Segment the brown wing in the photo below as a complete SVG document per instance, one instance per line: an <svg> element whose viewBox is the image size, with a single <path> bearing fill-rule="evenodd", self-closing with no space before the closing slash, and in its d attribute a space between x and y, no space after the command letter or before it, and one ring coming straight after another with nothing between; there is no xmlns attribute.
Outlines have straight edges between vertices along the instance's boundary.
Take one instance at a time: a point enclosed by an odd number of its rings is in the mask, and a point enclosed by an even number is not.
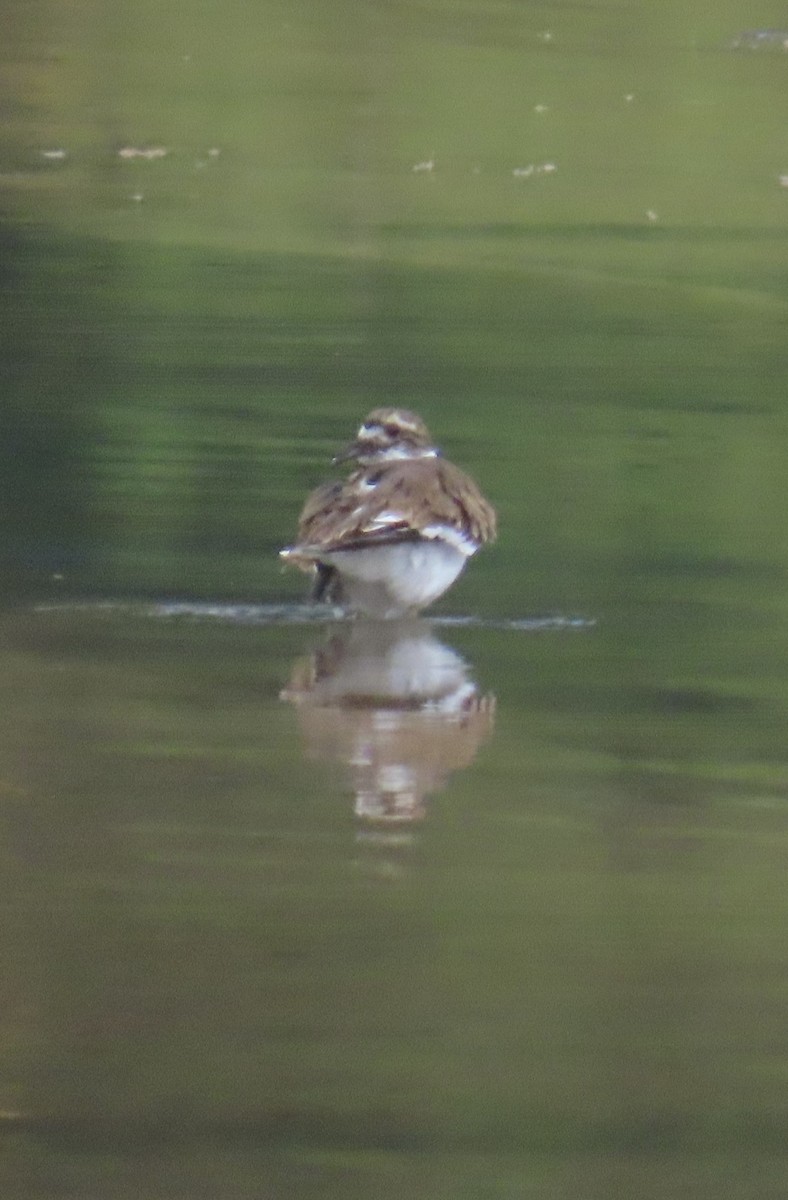
<svg viewBox="0 0 788 1200"><path fill-rule="evenodd" d="M342 481L333 481L319 486L310 493L306 500L299 518L298 533L299 542L309 540L309 531L316 522L320 522L322 514L333 509L335 505L341 504L341 497L344 485Z"/></svg>
<svg viewBox="0 0 788 1200"><path fill-rule="evenodd" d="M463 536L479 544L493 540L496 534L496 514L472 479L458 468L442 459L426 458L394 462L354 472L344 483L322 485L308 497L299 524L299 548L328 550L334 548L389 543L415 537L442 525L448 526Z"/></svg>

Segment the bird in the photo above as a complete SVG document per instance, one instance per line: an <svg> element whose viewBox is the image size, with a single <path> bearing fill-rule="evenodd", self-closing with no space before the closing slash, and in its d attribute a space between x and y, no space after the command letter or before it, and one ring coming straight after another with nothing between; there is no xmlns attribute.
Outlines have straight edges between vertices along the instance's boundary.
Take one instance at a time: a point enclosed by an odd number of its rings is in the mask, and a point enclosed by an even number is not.
<svg viewBox="0 0 788 1200"><path fill-rule="evenodd" d="M459 576L466 562L483 544L496 540L497 514L472 478L441 455L420 415L406 409L380 406L367 415L350 444L332 460L337 464L349 461L353 466L347 478L322 484L309 495L300 514L296 543L279 551L281 559L315 575L311 599L337 604L354 614L383 619L411 616L437 600Z"/></svg>

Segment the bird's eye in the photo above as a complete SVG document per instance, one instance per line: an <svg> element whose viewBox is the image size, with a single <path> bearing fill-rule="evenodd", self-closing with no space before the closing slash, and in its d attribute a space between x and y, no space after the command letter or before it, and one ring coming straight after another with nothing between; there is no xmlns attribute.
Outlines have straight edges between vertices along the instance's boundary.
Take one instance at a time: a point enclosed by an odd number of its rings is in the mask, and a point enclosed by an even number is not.
<svg viewBox="0 0 788 1200"><path fill-rule="evenodd" d="M385 425L384 426L384 431L387 436L392 438L396 438L399 434L400 430L395 424L390 423Z"/></svg>

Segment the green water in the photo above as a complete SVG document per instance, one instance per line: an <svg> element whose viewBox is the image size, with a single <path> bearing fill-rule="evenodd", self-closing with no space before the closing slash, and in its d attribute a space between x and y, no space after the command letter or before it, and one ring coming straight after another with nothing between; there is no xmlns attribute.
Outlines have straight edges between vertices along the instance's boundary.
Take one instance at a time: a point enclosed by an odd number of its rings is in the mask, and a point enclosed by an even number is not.
<svg viewBox="0 0 788 1200"><path fill-rule="evenodd" d="M5 1200L231 1197L466 1198L777 1197L788 1189L786 989L786 430L785 53L779 40L732 42L753 24L780 29L781 8L501 3L70 4L10 5L3 19L0 539L0 859L4 884L0 984L0 1193ZM501 533L434 611L473 620L378 635L302 621L303 577L281 573L275 551L292 537L301 502L368 409L385 402L419 410L449 455L473 473L499 510ZM395 656L441 691L441 703L359 696Z"/></svg>

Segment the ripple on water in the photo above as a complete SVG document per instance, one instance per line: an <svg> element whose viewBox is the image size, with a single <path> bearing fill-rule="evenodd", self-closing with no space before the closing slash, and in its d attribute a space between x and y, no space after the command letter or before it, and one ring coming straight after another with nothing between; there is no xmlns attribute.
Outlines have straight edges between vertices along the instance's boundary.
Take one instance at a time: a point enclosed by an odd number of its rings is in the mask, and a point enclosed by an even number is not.
<svg viewBox="0 0 788 1200"><path fill-rule="evenodd" d="M276 604L235 604L189 601L134 602L105 600L43 603L34 606L35 613L64 612L125 613L131 616L150 618L206 620L260 626L341 623L353 620L340 608L329 605L296 603ZM554 614L545 616L531 616L507 618L487 618L476 615L441 615L427 618L432 625L446 628L457 627L529 632L556 629L589 629L597 625L594 618Z"/></svg>

